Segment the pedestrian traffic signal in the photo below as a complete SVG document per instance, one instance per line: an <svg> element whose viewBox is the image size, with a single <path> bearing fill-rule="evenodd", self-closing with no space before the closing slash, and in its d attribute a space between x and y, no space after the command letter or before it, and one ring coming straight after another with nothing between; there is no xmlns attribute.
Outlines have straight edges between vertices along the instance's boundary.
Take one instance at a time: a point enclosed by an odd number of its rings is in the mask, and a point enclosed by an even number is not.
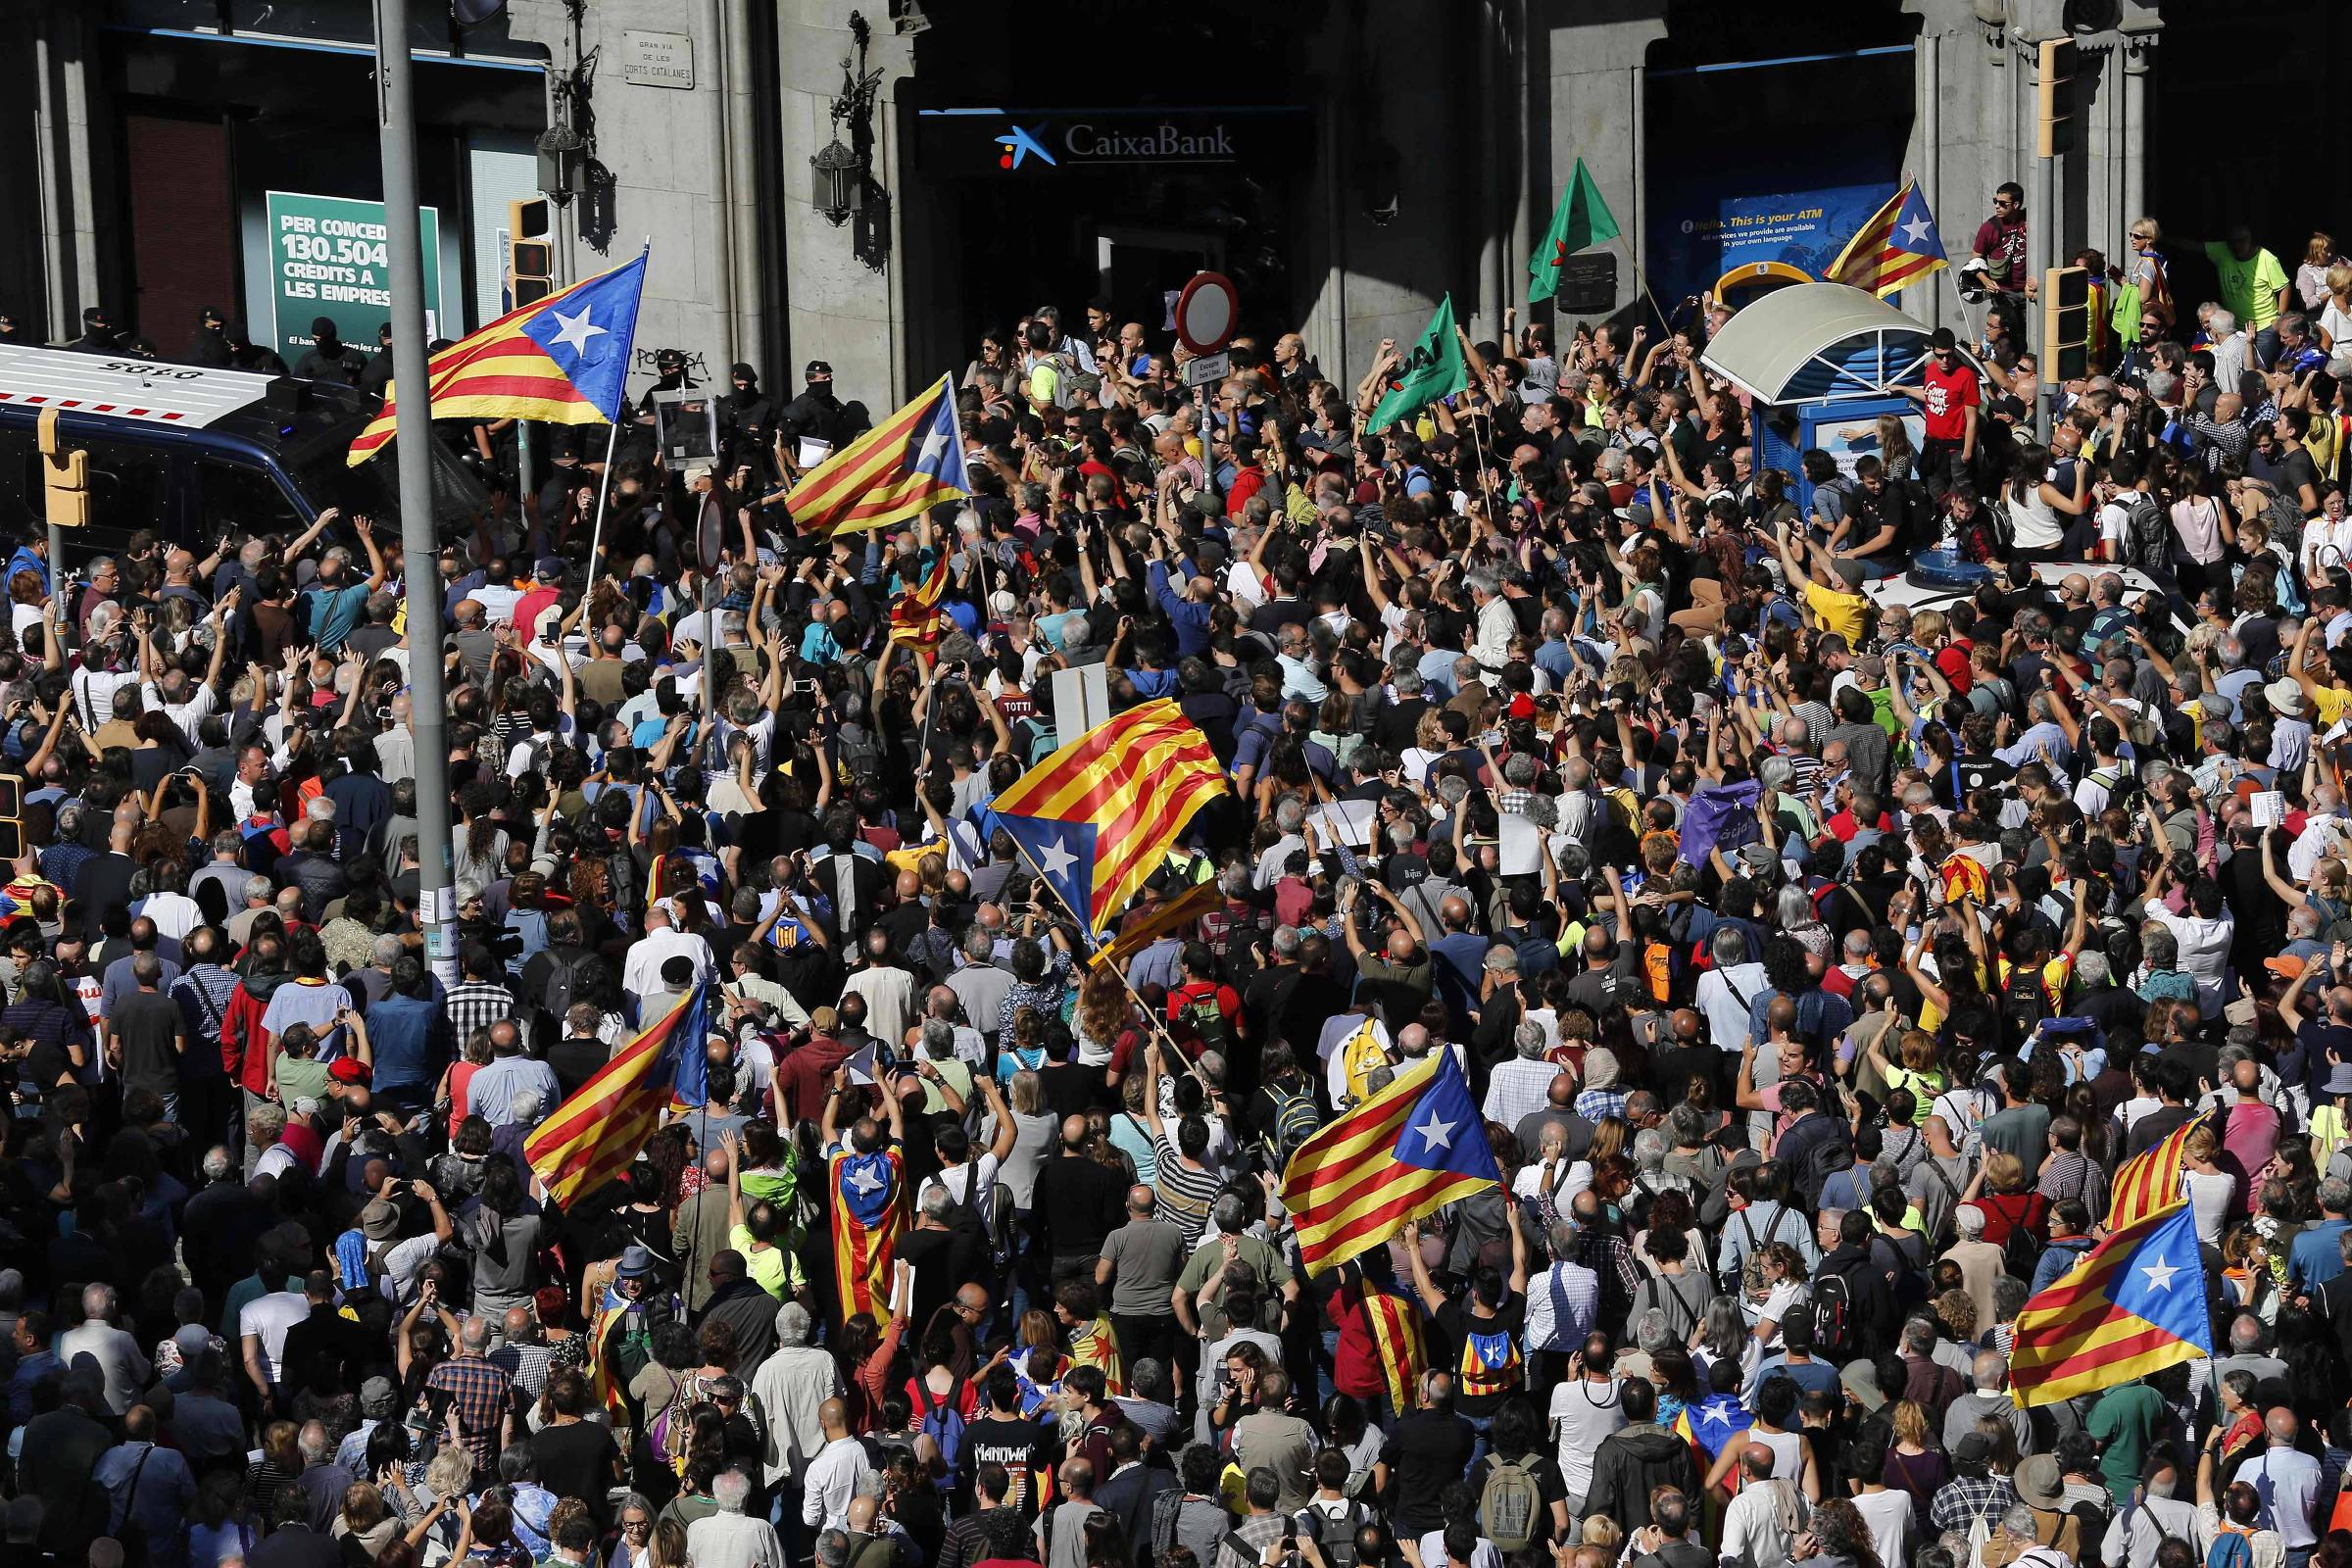
<svg viewBox="0 0 2352 1568"><path fill-rule="evenodd" d="M2092 333L2092 293L2090 272L2078 266L2047 269L2040 292L2043 319L2041 378L2053 387L2089 374L2089 344Z"/></svg>
<svg viewBox="0 0 2352 1568"><path fill-rule="evenodd" d="M22 821L24 782L21 776L0 774L0 860L13 861L24 855L24 838Z"/></svg>
<svg viewBox="0 0 2352 1568"><path fill-rule="evenodd" d="M510 310L539 302L555 291L550 203L543 196L510 202L509 248Z"/></svg>
<svg viewBox="0 0 2352 1568"><path fill-rule="evenodd" d="M57 527L85 527L89 520L89 497L86 452L62 446L57 431L59 412L55 407L41 411L38 422L38 449L42 457L46 522Z"/></svg>
<svg viewBox="0 0 2352 1568"><path fill-rule="evenodd" d="M2047 158L2062 156L2075 150L2075 118L2071 112L2074 101L2071 83L2077 69L2078 46L2071 37L2042 40L2037 48L2037 156ZM2035 214L2035 221L2050 221L2049 215Z"/></svg>

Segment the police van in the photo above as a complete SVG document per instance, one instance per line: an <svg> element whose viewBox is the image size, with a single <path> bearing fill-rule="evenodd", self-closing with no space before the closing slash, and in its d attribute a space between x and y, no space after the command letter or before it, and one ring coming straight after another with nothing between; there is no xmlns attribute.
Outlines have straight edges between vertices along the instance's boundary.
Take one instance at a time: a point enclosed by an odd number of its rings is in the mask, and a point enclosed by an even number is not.
<svg viewBox="0 0 2352 1568"><path fill-rule="evenodd" d="M374 401L336 384L65 350L0 347L0 528L23 539L44 526L44 494L36 425L45 410L56 409L60 443L87 454L91 527L68 531L69 559L114 550L142 528L206 555L231 527L257 533L298 533L329 506L393 524L398 517L396 461L389 451L355 468L345 463L350 444L376 411ZM439 524L467 526L487 498L475 478L438 443L433 443L433 509Z"/></svg>

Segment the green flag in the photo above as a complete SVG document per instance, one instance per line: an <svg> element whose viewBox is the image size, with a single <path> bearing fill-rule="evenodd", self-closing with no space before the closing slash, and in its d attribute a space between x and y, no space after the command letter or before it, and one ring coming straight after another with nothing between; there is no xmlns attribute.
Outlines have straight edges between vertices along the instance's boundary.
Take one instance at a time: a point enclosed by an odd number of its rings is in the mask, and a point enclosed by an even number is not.
<svg viewBox="0 0 2352 1568"><path fill-rule="evenodd" d="M1389 372L1384 394L1372 413L1367 429L1375 433L1412 416L1432 402L1466 389L1469 381L1449 294L1443 299L1428 327L1396 367Z"/></svg>
<svg viewBox="0 0 2352 1568"><path fill-rule="evenodd" d="M1559 270L1569 255L1618 236L1620 229L1580 156L1573 174L1548 226L1529 261L1532 300L1549 299L1557 291Z"/></svg>

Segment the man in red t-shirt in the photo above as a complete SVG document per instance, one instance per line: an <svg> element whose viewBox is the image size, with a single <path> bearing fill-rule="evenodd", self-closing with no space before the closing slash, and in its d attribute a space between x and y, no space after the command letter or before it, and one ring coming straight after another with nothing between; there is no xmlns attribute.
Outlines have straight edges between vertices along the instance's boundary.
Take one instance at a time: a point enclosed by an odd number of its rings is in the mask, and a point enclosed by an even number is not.
<svg viewBox="0 0 2352 1568"><path fill-rule="evenodd" d="M1222 1052L1228 1049L1241 1035L1241 999L1235 989L1216 980L1214 958L1206 945L1196 941L1187 945L1182 958L1186 982L1168 995L1165 1013L1175 1038L1188 1043L1197 1041L1206 1048Z"/></svg>
<svg viewBox="0 0 2352 1568"><path fill-rule="evenodd" d="M1983 400L1978 372L1960 355L1954 334L1948 327L1937 327L1931 337L1931 352L1925 364L1922 385L1896 388L1925 407L1925 431L1920 461L1923 482L1939 504L1955 484L1966 484L1974 463Z"/></svg>

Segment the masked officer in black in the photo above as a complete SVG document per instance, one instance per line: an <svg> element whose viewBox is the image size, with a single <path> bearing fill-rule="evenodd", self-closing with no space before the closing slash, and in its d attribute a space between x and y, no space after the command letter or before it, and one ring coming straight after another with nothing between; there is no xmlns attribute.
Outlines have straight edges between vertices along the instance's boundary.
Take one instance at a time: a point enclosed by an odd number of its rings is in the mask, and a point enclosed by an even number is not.
<svg viewBox="0 0 2352 1568"><path fill-rule="evenodd" d="M730 374L734 390L717 400L723 463L726 468L751 467L756 483L764 485L775 477L775 464L771 453L777 413L773 401L759 388L757 370L748 362L732 365Z"/></svg>
<svg viewBox="0 0 2352 1568"><path fill-rule="evenodd" d="M184 363L208 368L229 368L232 364L230 351L222 334L227 324L225 316L219 308L207 306L200 310L198 323L183 357Z"/></svg>
<svg viewBox="0 0 2352 1568"><path fill-rule="evenodd" d="M232 322L223 329L223 339L230 351L232 367L238 369L269 375L285 375L290 374L288 366L274 350L254 343L244 324Z"/></svg>
<svg viewBox="0 0 2352 1568"><path fill-rule="evenodd" d="M341 341L334 320L322 316L312 322L313 347L297 362L294 373L299 377L355 386L366 368L366 358L357 350Z"/></svg>
<svg viewBox="0 0 2352 1568"><path fill-rule="evenodd" d="M65 346L70 349L92 354L118 354L122 351L121 335L104 307L92 306L82 312L82 335Z"/></svg>
<svg viewBox="0 0 2352 1568"><path fill-rule="evenodd" d="M358 389L365 395L380 400L394 377L391 323L386 321L379 325L377 350L359 378Z"/></svg>
<svg viewBox="0 0 2352 1568"><path fill-rule="evenodd" d="M858 405L845 405L834 394L832 366L826 361L810 361L805 369L805 391L786 406L777 419L777 431L784 445L786 459L801 470L799 446L803 440L822 441L835 452L866 427Z"/></svg>

